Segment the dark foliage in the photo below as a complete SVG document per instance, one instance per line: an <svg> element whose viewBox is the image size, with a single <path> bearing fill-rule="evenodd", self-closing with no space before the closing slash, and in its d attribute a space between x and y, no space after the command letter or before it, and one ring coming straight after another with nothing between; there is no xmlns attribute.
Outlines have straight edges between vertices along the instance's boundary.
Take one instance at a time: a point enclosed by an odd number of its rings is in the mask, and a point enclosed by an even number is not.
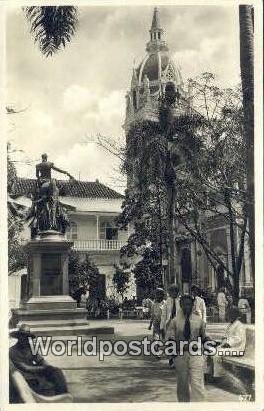
<svg viewBox="0 0 264 411"><path fill-rule="evenodd" d="M79 252L71 251L69 258L69 277L70 293L73 294L77 290L82 287L86 290L96 289L98 284L100 274L98 269L95 265L90 259L89 254L81 255Z"/></svg>
<svg viewBox="0 0 264 411"><path fill-rule="evenodd" d="M51 56L62 48L66 47L66 42L70 42L72 37L75 33L77 25L77 8L69 6L60 6L56 7L50 6L45 6L39 7L33 6L35 7L26 7L24 8L26 16L31 25L31 33L34 37L34 41L38 44L41 52L47 57Z"/></svg>
<svg viewBox="0 0 264 411"><path fill-rule="evenodd" d="M127 289L129 285L130 275L130 273L117 266L115 266L115 271L113 276L112 281L117 292L121 297L123 301L124 294Z"/></svg>

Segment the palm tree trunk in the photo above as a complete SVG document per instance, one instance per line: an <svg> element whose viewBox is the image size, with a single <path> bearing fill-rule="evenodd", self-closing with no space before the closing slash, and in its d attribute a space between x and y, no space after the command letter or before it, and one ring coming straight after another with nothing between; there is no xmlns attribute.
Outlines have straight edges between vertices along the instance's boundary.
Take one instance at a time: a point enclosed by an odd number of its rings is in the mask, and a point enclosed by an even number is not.
<svg viewBox="0 0 264 411"><path fill-rule="evenodd" d="M244 117L244 136L247 149L247 187L249 206L248 212L249 218L249 242L253 281L255 281L255 226L254 203L254 40L253 6L247 5L239 5L239 12L240 34L240 63L242 84Z"/></svg>
<svg viewBox="0 0 264 411"><path fill-rule="evenodd" d="M178 286L178 279L175 278L175 251L174 230L174 213L175 193L175 189L172 183L168 188L168 231L169 237L168 235L169 245L169 257L168 261L169 265L169 283L173 283L176 281Z"/></svg>

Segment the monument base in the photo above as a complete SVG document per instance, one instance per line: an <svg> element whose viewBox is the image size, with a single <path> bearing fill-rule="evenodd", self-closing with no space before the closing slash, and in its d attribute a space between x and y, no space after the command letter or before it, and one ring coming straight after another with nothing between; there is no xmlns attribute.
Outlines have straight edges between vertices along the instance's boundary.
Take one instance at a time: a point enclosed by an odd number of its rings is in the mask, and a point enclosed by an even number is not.
<svg viewBox="0 0 264 411"><path fill-rule="evenodd" d="M74 310L77 309L77 304L75 300L71 297L68 295L58 295L52 296L54 295L50 296L39 296L31 297L25 304L25 309L30 311L41 310L64 309L70 309Z"/></svg>
<svg viewBox="0 0 264 411"><path fill-rule="evenodd" d="M16 327L20 327L23 323L29 326L32 333L37 336L61 336L65 337L74 336L79 336L105 334L113 334L114 330L113 327L103 327L91 328L87 319L87 310L83 308L77 308L76 302L69 296L64 296L45 296L31 297L25 304L24 308L14 310L13 315L13 325Z"/></svg>
<svg viewBox="0 0 264 411"><path fill-rule="evenodd" d="M85 331L89 324L86 318L87 314L86 309L78 308L76 302L69 295L60 295L58 296L38 296L32 297L25 303L23 308L14 311L14 325L18 327L22 324L27 324L35 335L56 335L58 331L61 333L61 328L64 327L70 332Z"/></svg>
<svg viewBox="0 0 264 411"><path fill-rule="evenodd" d="M12 323L14 327L18 327L22 324L27 324L30 328L32 333L38 336L52 336L56 335L63 336L90 335L94 332L89 326L87 319L87 310L83 308L77 308L77 303L69 294L68 264L69 252L72 246L73 242L66 239L60 233L53 230L40 233L39 238L29 241L26 246L26 250L28 254L28 291L25 297L23 305L20 309L14 310ZM108 333L113 334L114 330L111 326L107 330L103 329L104 333Z"/></svg>

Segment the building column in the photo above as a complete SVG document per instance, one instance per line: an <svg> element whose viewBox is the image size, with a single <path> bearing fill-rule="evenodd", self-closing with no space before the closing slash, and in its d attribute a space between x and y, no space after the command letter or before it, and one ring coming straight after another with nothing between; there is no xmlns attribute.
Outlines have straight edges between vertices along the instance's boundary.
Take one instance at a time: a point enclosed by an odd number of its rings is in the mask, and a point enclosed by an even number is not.
<svg viewBox="0 0 264 411"><path fill-rule="evenodd" d="M207 272L205 268L205 255L203 250L201 246L197 241L195 245L196 249L196 272L197 270L196 279L197 281L199 286L202 287L204 287L206 283L207 285L208 287L208 282L209 280L205 278L207 276Z"/></svg>
<svg viewBox="0 0 264 411"><path fill-rule="evenodd" d="M230 231L230 227L226 227L226 231L227 247L228 264L228 268L231 273L232 271L232 264L231 247Z"/></svg>
<svg viewBox="0 0 264 411"><path fill-rule="evenodd" d="M205 253L204 257L206 260L206 262L208 270L208 287L210 287L213 291L214 289L214 269L210 262ZM210 247L211 247L211 235L210 231L207 231L206 236L207 241Z"/></svg>
<svg viewBox="0 0 264 411"><path fill-rule="evenodd" d="M197 263L197 247L196 240L195 240L191 242L191 257L192 275L191 282L194 282L192 283L197 284L197 280L200 284L200 279L198 278Z"/></svg>
<svg viewBox="0 0 264 411"><path fill-rule="evenodd" d="M97 239L98 241L100 236L99 231L99 217L97 214L96 219L96 227L97 235Z"/></svg>
<svg viewBox="0 0 264 411"><path fill-rule="evenodd" d="M245 284L243 285L250 286L248 285L252 286L251 264L250 257L250 251L249 246L248 235L246 234L244 246L244 272Z"/></svg>

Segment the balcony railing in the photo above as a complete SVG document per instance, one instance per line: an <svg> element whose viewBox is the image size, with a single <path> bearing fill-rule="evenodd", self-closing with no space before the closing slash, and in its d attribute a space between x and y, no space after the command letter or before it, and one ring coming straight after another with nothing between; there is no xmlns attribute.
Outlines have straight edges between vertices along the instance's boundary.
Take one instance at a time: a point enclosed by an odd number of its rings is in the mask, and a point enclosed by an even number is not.
<svg viewBox="0 0 264 411"><path fill-rule="evenodd" d="M124 241L114 240L74 240L74 247L73 245L74 250L79 251L111 251L120 250L123 245L124 247L125 243Z"/></svg>

